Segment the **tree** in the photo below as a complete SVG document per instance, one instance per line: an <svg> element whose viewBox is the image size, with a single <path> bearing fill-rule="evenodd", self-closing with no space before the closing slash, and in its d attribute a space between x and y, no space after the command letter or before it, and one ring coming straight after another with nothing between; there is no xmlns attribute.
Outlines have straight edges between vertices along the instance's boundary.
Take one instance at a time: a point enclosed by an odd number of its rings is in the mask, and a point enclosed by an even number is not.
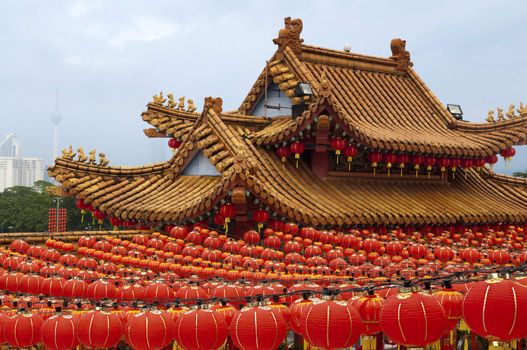
<svg viewBox="0 0 527 350"><path fill-rule="evenodd" d="M523 172L514 172L513 175L514 176L518 177L527 178L527 171Z"/></svg>
<svg viewBox="0 0 527 350"><path fill-rule="evenodd" d="M42 232L47 231L48 225L48 209L54 207L53 198L45 189L53 184L43 181L37 181L33 188L27 187L17 186L7 189L0 194L0 232ZM80 212L76 207L73 197L65 197L61 202L62 207L67 209L67 230L74 230L84 229L84 225L80 219Z"/></svg>

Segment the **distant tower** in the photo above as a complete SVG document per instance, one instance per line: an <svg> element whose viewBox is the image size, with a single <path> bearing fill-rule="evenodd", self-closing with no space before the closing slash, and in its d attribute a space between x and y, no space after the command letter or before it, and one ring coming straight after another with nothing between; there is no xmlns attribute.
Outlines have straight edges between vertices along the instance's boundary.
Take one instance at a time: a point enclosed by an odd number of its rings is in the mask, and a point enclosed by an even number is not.
<svg viewBox="0 0 527 350"><path fill-rule="evenodd" d="M59 129L59 125L62 119L62 115L59 113L58 104L58 90L56 93L56 99L55 110L50 116L50 118L54 126L53 129L53 154L52 161L53 163L58 156Z"/></svg>

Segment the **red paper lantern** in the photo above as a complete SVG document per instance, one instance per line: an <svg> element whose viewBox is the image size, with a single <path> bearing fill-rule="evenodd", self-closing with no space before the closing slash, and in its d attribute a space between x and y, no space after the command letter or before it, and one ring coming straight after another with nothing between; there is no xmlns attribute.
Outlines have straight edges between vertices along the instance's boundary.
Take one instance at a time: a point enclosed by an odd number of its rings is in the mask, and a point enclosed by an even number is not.
<svg viewBox="0 0 527 350"><path fill-rule="evenodd" d="M493 279L486 281L478 282L473 285L470 290L466 293L462 308L463 318L471 330L482 337L489 338L496 338L503 341L508 341L523 338L527 336L527 313L522 310L527 310L527 288L511 280Z"/></svg>
<svg viewBox="0 0 527 350"><path fill-rule="evenodd" d="M296 141L292 143L290 147L291 151L294 155L296 162L296 168L298 168L298 162L300 158L300 155L304 152L305 148L303 143L299 141Z"/></svg>
<svg viewBox="0 0 527 350"><path fill-rule="evenodd" d="M411 347L423 347L438 340L444 333L446 326L446 316L440 303L434 297L418 292L402 293L390 297L386 300L381 313L381 327L385 335L394 342L400 345Z"/></svg>
<svg viewBox="0 0 527 350"><path fill-rule="evenodd" d="M217 349L223 345L227 338L228 330L228 326L224 317L221 313L208 309L197 309L182 314L178 317L175 323L175 338L178 344L185 349L190 350Z"/></svg>
<svg viewBox="0 0 527 350"><path fill-rule="evenodd" d="M367 157L373 168L373 174L375 175L378 164L382 159L382 155L380 152L376 151L372 151L368 153Z"/></svg>
<svg viewBox="0 0 527 350"><path fill-rule="evenodd" d="M240 349L251 350L272 350L277 349L280 344L284 341L286 334L286 322L280 315L275 313L268 307L257 306L242 309L233 319L230 326L230 336L235 346Z"/></svg>
<svg viewBox="0 0 527 350"><path fill-rule="evenodd" d="M257 244L260 240L260 236L257 232L253 230L249 230L244 233L243 238L245 242L253 244Z"/></svg>
<svg viewBox="0 0 527 350"><path fill-rule="evenodd" d="M290 316L289 325L294 332L298 334L302 334L304 328L304 324L303 322L307 313L313 302L312 300L297 299L289 305ZM306 285L301 285L302 289ZM309 288L306 288L302 290L309 290Z"/></svg>
<svg viewBox="0 0 527 350"><path fill-rule="evenodd" d="M381 311L384 304L385 300L378 295L371 293L369 295L355 299L350 299L349 304L357 310L360 316L360 318L364 327L363 334L368 335L373 335L381 331L380 321Z"/></svg>
<svg viewBox="0 0 527 350"><path fill-rule="evenodd" d="M85 314L80 318L78 326L78 338L81 344L93 348L112 348L116 346L120 339L123 331L123 326L117 315L102 311L92 311Z"/></svg>
<svg viewBox="0 0 527 350"><path fill-rule="evenodd" d="M151 303L155 302L160 303L166 303L171 301L173 297L173 291L167 284L160 282L154 282L147 285L145 291L144 295L147 302Z"/></svg>
<svg viewBox="0 0 527 350"><path fill-rule="evenodd" d="M264 223L268 221L269 215L266 211L262 209L258 209L253 212L253 219L255 223L257 223L258 232L260 232L261 228L262 228Z"/></svg>
<svg viewBox="0 0 527 350"><path fill-rule="evenodd" d="M316 300L309 308L303 321L303 326L302 333L307 341L314 347L328 349L349 348L357 341L363 329L360 316L356 309L346 304L346 302L329 300L325 301L321 300Z"/></svg>
<svg viewBox="0 0 527 350"><path fill-rule="evenodd" d="M38 275L30 274L26 274L28 275L23 275L20 279L18 285L18 291L22 293L26 293L34 295L36 295L40 293L42 283L43 283L44 278Z"/></svg>
<svg viewBox="0 0 527 350"><path fill-rule="evenodd" d="M5 322L5 329L2 329L6 340L9 345L14 348L26 348L37 344L41 342L41 335L43 320L39 314L22 313L14 316Z"/></svg>
<svg viewBox="0 0 527 350"><path fill-rule="evenodd" d="M25 254L29 249L30 248L28 243L26 241L19 239L17 239L12 241L9 247L10 250L16 252L23 254Z"/></svg>
<svg viewBox="0 0 527 350"><path fill-rule="evenodd" d="M436 163L436 158L432 156L426 156L424 159L424 164L426 167L427 174L428 178L430 178L430 174L432 170L432 168Z"/></svg>
<svg viewBox="0 0 527 350"><path fill-rule="evenodd" d="M168 145L171 149L175 150L179 148L180 147L182 143L181 141L176 139L177 138L172 138L168 140Z"/></svg>
<svg viewBox="0 0 527 350"><path fill-rule="evenodd" d="M285 146L284 146L277 148L276 152L278 156L284 164L286 162L291 153L290 148Z"/></svg>
<svg viewBox="0 0 527 350"><path fill-rule="evenodd" d="M445 288L441 290L436 292L432 295L435 299L439 301L443 308L447 319L447 331L452 330L457 324L462 315L462 305L464 296L459 292L451 288Z"/></svg>
<svg viewBox="0 0 527 350"><path fill-rule="evenodd" d="M100 280L94 282L89 285L86 291L86 297L97 300L102 299L115 299L117 295L117 290L115 286L107 281Z"/></svg>
<svg viewBox="0 0 527 350"><path fill-rule="evenodd" d="M79 343L77 338L79 318L69 315L53 315L45 321L42 326L42 342L46 347L47 349L56 350L60 350L75 349Z"/></svg>
<svg viewBox="0 0 527 350"><path fill-rule="evenodd" d="M87 289L88 289L88 283L82 280L75 278L73 279L67 280L63 285L62 292L62 296L68 298L81 298L85 297Z"/></svg>
<svg viewBox="0 0 527 350"><path fill-rule="evenodd" d="M331 139L330 144L331 148L335 151L336 157L336 162L338 165L339 159L339 157L342 152L346 147L346 143L342 138L338 137Z"/></svg>
<svg viewBox="0 0 527 350"><path fill-rule="evenodd" d="M41 288L41 293L45 295L57 297L61 296L63 288L63 286L66 281L64 278L58 277L48 277L50 278L46 278L42 281Z"/></svg>
<svg viewBox="0 0 527 350"><path fill-rule="evenodd" d="M498 159L498 157L495 154L485 157L486 164L487 162L491 167L491 169L493 165L497 163Z"/></svg>
<svg viewBox="0 0 527 350"><path fill-rule="evenodd" d="M174 337L174 323L171 317L165 312L154 310L141 313L135 315L129 319L125 327L124 333L126 342L135 350L143 350L160 349L164 348L170 344Z"/></svg>
<svg viewBox="0 0 527 350"><path fill-rule="evenodd" d="M416 154L411 157L411 163L413 164L415 172L415 176L417 177L419 172L420 166L423 165L425 158L424 156L417 154Z"/></svg>
<svg viewBox="0 0 527 350"><path fill-rule="evenodd" d="M400 172L400 177L401 175L402 177L405 166L409 161L410 157L407 154L403 153L397 155L397 160L395 161L399 164Z"/></svg>
<svg viewBox="0 0 527 350"><path fill-rule="evenodd" d="M231 220L236 214L236 208L231 203L227 203L227 204L222 205L219 210L219 214L224 218L225 225L224 223L224 228L227 234L228 229L228 225L231 221Z"/></svg>
<svg viewBox="0 0 527 350"><path fill-rule="evenodd" d="M351 144L348 144L344 150L344 154L347 158L348 166L348 171L351 171L351 164L353 160L353 156L354 158L358 153L358 148Z"/></svg>
<svg viewBox="0 0 527 350"><path fill-rule="evenodd" d="M388 170L388 176L390 176L391 169L393 165L396 161L397 160L397 156L395 154L391 153L385 153L383 159L384 157L384 161Z"/></svg>

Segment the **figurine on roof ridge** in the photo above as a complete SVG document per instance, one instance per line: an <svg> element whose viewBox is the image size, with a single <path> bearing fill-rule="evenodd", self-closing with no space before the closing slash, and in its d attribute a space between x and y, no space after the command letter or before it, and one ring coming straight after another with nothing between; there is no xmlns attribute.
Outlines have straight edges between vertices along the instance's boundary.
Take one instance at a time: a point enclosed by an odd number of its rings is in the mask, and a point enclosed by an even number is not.
<svg viewBox="0 0 527 350"><path fill-rule="evenodd" d="M410 53L406 49L406 41L399 38L394 38L396 39L392 39L390 46L391 47L392 55L393 56L389 57L397 62L397 69L401 71L405 71L409 67L414 66L410 59Z"/></svg>
<svg viewBox="0 0 527 350"><path fill-rule="evenodd" d="M297 18L292 20L291 17L285 17L284 20L284 28L280 29L278 34L278 38L273 39L273 42L281 48L279 49L283 49L286 47L290 47L292 51L296 54L301 54L301 46L304 40L299 37L301 33L303 28L303 24L301 19Z"/></svg>

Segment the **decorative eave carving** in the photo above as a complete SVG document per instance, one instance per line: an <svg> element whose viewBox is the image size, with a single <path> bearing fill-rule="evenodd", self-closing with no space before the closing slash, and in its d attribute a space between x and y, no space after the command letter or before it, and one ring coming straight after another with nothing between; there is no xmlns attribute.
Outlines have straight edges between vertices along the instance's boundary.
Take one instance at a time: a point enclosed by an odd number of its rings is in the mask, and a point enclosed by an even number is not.
<svg viewBox="0 0 527 350"><path fill-rule="evenodd" d="M398 39L398 38L392 39L390 46L393 55L389 58L397 62L397 70L402 71L406 71L408 67L412 67L413 65L410 58L410 53L406 49L406 40Z"/></svg>
<svg viewBox="0 0 527 350"><path fill-rule="evenodd" d="M303 41L300 37L303 27L302 19L297 18L292 20L291 17L285 17L284 20L284 28L280 29L278 34L278 38L273 39L274 43L279 46L280 53L285 47L289 47L296 55L301 55L302 51L302 45Z"/></svg>

